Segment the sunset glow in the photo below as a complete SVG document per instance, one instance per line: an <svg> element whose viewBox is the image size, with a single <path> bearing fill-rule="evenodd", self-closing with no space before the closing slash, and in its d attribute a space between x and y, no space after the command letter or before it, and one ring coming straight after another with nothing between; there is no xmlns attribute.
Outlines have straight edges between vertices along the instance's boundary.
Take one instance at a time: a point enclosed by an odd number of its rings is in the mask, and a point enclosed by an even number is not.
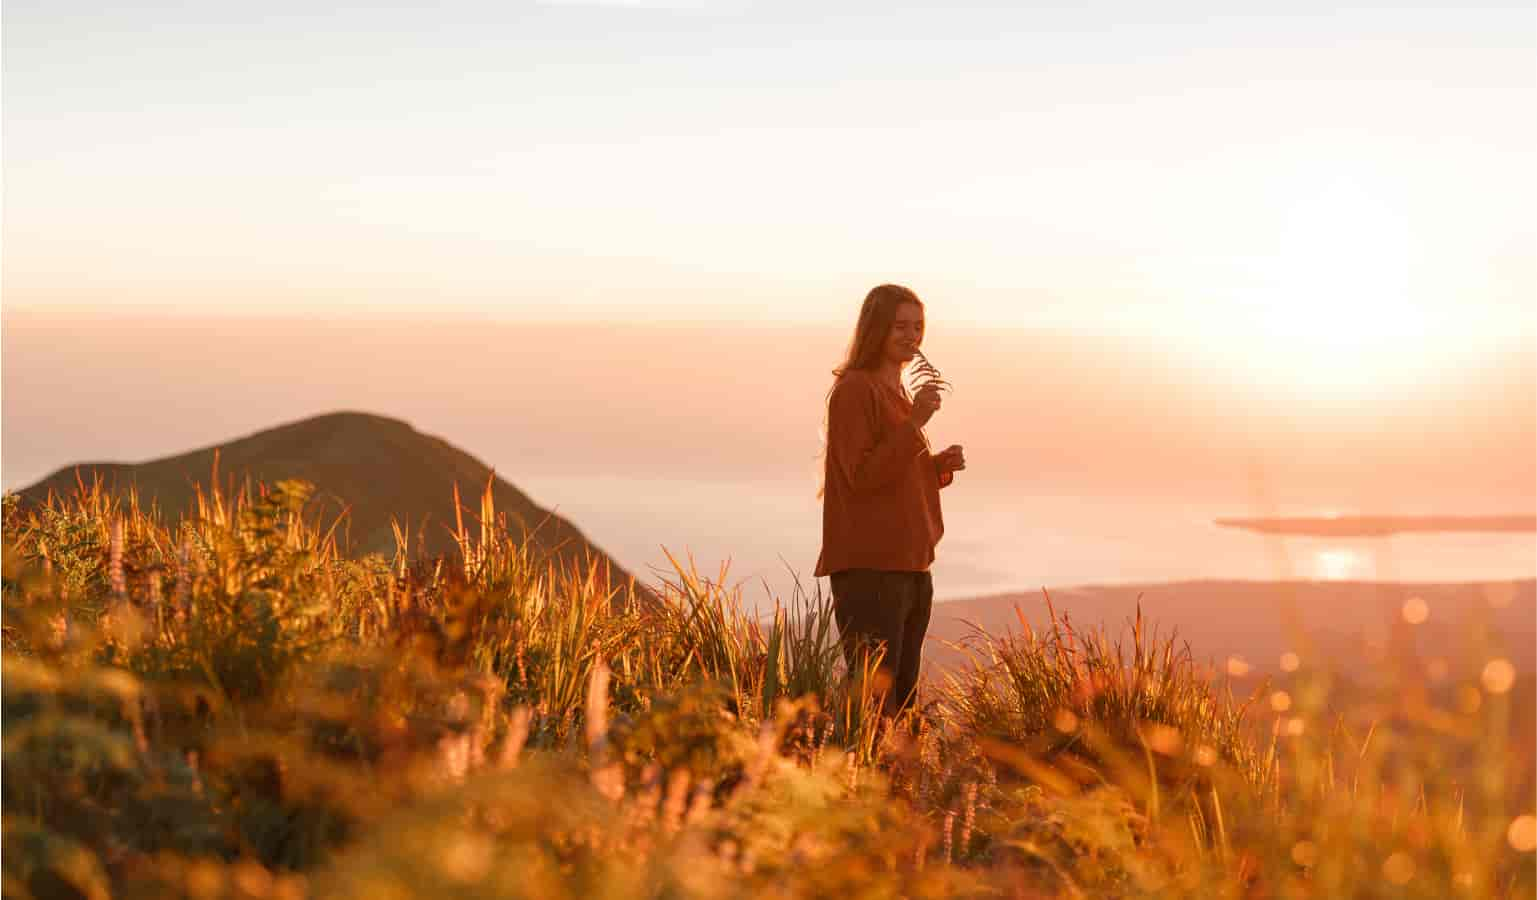
<svg viewBox="0 0 1537 900"><path fill-rule="evenodd" d="M1360 553L1347 549L1330 549L1317 552L1313 557L1313 568L1312 577L1331 581L1369 579L1374 573L1368 571L1367 562Z"/></svg>
<svg viewBox="0 0 1537 900"><path fill-rule="evenodd" d="M1184 553L1218 516L1336 509L1359 513L1519 511L1536 490L1533 353L1537 294L1537 121L1514 112L1536 106L1529 16L1514 8L1343 9L1331 4L1017 7L672 2L452 3L448 8L332 9L294 2L149 9L70 1L7 7L4 248L5 484L18 488L76 461L153 459L339 408L391 415L464 448L556 503L575 504L637 568L659 561L658 545L689 542L753 561L742 574L780 578L779 555L803 555L822 460L824 401L864 292L886 280L911 286L928 304L925 349L957 387L928 434L935 446L967 443L970 482L1031 512L953 497L956 535L981 526L1002 546L1029 530L1024 564L956 536L944 589L972 593L1013 577L1049 581L1182 574L1252 574L1337 580L1378 575L1375 552L1242 542ZM1452 555L1380 562L1396 571L1523 572L1532 549L1484 542ZM1191 505L1178 541L1154 518L1068 547L1050 525L1093 530L1137 502ZM748 533L688 514L718 494L777 518ZM669 535L636 524L635 509L668 509ZM158 422L123 396L151 397L179 415Z"/></svg>

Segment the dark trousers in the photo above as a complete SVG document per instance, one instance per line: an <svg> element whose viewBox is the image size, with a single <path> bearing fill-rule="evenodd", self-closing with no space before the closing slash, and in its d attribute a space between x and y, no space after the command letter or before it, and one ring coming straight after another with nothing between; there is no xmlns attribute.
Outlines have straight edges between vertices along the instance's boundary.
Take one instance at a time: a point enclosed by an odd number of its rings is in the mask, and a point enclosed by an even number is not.
<svg viewBox="0 0 1537 900"><path fill-rule="evenodd" d="M893 571L866 569L850 569L832 573L830 579L834 602L834 611L844 655L852 677L861 672L862 655L877 645L884 645L885 651L879 670L891 681L883 702L884 714L895 716L913 705L918 681L922 644L930 618L933 593L932 577L929 572Z"/></svg>

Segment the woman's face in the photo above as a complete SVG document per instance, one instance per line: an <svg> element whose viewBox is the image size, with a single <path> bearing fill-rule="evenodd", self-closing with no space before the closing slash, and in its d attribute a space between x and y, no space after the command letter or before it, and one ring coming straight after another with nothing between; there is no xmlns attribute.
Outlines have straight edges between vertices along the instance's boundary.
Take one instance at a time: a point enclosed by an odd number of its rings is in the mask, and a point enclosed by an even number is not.
<svg viewBox="0 0 1537 900"><path fill-rule="evenodd" d="M898 307L884 347L884 358L890 362L904 363L913 359L917 348L921 345L924 331L924 317L922 307L912 303L902 303Z"/></svg>

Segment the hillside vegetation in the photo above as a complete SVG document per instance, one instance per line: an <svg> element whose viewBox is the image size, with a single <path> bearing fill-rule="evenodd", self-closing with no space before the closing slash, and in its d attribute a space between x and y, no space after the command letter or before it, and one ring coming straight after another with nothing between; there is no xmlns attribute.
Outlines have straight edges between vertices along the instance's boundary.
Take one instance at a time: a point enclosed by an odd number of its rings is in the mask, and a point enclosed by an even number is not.
<svg viewBox="0 0 1537 900"><path fill-rule="evenodd" d="M614 584L627 582L631 575L594 545L571 522L543 508L472 455L439 437L421 433L402 420L358 412L335 412L288 423L209 447L135 464L98 462L67 466L17 492L24 501L40 502L50 494L72 495L82 483L99 479L108 491L122 499L132 492L139 503L178 518L198 503L198 479L208 476L227 493L234 493L236 482L302 480L318 486L316 498L335 512L347 511L336 532L336 545L345 555L394 554L398 536L404 534L410 555L441 555L456 549L450 533L461 519L455 501L457 491L490 492L507 530L560 561L578 565L597 558Z"/></svg>
<svg viewBox="0 0 1537 900"><path fill-rule="evenodd" d="M1531 747L1512 739L1511 717L1531 692L1494 645L1434 687L1408 662L1345 697L1327 660L1302 658L1285 689L1216 677L1140 618L1121 632L1065 626L971 635L967 662L930 687L917 714L882 726L871 672L844 672L826 598L799 594L767 621L746 614L739 598L683 561L655 596L605 586L597 567L552 557L496 523L497 498L488 490L441 557L419 557L402 537L394 552L345 557L307 482L284 481L234 494L198 491L188 517L166 523L98 485L38 504L4 500L4 892L7 897L1243 897L1530 897L1534 889Z"/></svg>

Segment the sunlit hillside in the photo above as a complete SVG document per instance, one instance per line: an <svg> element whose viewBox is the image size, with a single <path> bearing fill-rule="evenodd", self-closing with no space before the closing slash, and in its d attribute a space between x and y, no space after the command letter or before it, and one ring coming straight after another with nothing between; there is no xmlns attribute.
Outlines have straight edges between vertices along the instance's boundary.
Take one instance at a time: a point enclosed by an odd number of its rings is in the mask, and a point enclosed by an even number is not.
<svg viewBox="0 0 1537 900"><path fill-rule="evenodd" d="M9 494L4 505L4 884L7 897L754 897L883 896L1420 898L1531 896L1537 831L1531 803L1532 739L1513 724L1533 704L1532 685L1497 648L1433 688L1411 667L1388 668L1378 684L1345 686L1342 660L1305 657L1284 687L1244 686L1210 672L1164 635L1173 623L1135 618L1126 629L1080 621L972 635L968 662L926 689L920 713L883 727L873 708L879 679L843 670L826 600L808 596L764 622L743 613L734 596L682 566L655 601L601 591L586 573L470 520L448 557L415 565L402 554L346 559L309 509L310 485L285 480L258 493L211 497L194 518L160 522L97 491L26 506Z"/></svg>
<svg viewBox="0 0 1537 900"><path fill-rule="evenodd" d="M141 463L80 461L16 492L21 499L38 503L51 494L65 495L99 480L103 490L119 498L134 497L146 507L155 506L174 518L194 510L200 501L198 482L213 477L226 486L297 479L328 486L319 496L339 549L350 556L401 551L411 558L440 556L456 546L455 532L463 526L466 511L486 513L475 499L487 491L504 527L565 564L579 564L592 557L617 585L631 576L563 517L544 509L473 456L441 438L419 432L403 421L360 412L337 412L277 426L208 447ZM461 491L468 500L455 507Z"/></svg>

